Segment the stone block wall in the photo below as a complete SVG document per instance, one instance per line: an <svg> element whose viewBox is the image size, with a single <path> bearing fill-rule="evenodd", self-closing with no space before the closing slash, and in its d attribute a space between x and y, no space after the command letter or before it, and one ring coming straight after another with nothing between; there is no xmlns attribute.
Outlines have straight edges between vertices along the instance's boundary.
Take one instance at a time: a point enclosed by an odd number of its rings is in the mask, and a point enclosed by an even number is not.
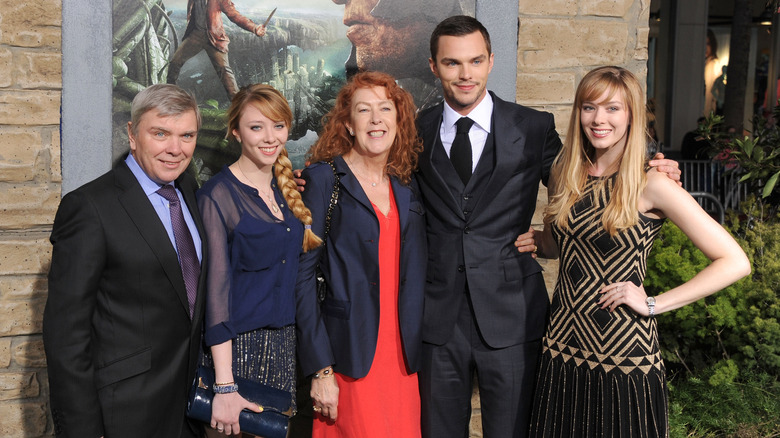
<svg viewBox="0 0 780 438"><path fill-rule="evenodd" d="M536 0L519 0L519 24L517 80L517 103L554 113L557 131L565 138L576 88L583 76L592 69L604 65L617 65L631 70L644 84L647 71L650 0L549 0L541 2ZM544 268L548 291L552 294L557 274L557 262L540 260ZM542 211L547 199L547 190L541 185L533 225L541 229Z"/></svg>
<svg viewBox="0 0 780 438"><path fill-rule="evenodd" d="M48 407L48 387L41 335L41 324L47 289L46 278L51 252L48 237L61 193L60 148L61 43L61 0L0 1L0 375L0 437L32 437L51 436L53 430ZM644 79L646 73L649 0L518 0L519 14L518 80L517 102L555 113L558 130L564 136L576 84L587 71L599 65L614 64L627 67ZM550 291L558 268L554 263L544 262ZM478 401L475 397L473 426L480 425ZM546 191L541 187L537 211L545 204ZM472 437L481 437L480 427L474 427ZM541 225L541 216L537 213L535 224ZM495 38L502 30L490 29Z"/></svg>
<svg viewBox="0 0 780 438"><path fill-rule="evenodd" d="M61 175L60 166L61 22L61 0L0 1L0 437L38 437L52 435L52 426L48 409L48 385L41 333L41 325L47 290L46 279L51 252L48 237L60 196Z"/></svg>

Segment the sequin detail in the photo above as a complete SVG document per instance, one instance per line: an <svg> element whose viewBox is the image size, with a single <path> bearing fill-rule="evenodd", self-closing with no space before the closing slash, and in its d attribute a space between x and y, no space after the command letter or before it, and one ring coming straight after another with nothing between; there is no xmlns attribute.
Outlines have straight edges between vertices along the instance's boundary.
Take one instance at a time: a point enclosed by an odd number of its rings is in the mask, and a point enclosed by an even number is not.
<svg viewBox="0 0 780 438"><path fill-rule="evenodd" d="M295 397L296 379L296 336L295 325L290 325L277 329L271 329L263 328L239 334L233 341L232 347L233 355L233 375L267 385L290 393L293 410L297 410ZM208 354L203 356L202 364L213 367L212 357Z"/></svg>

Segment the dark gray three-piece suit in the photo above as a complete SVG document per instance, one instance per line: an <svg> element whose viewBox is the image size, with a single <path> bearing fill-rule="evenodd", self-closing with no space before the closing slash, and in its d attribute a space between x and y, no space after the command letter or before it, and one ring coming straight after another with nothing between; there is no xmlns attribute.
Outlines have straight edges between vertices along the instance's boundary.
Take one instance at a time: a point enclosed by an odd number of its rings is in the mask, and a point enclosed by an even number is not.
<svg viewBox="0 0 780 438"><path fill-rule="evenodd" d="M427 214L427 232L429 249L423 332L423 363L420 377L423 406L423 435L430 438L461 436L467 429L470 405L472 375L476 371L479 380L484 433L487 438L525 436L535 369L549 304L540 266L529 253L519 254L514 246L515 237L529 229L536 204L539 181L547 183L552 163L561 146L552 115L501 100L491 93L494 103L491 131L472 177L465 186L456 173L439 139L443 103L424 112L418 118L418 126L425 148L420 158L418 178Z"/></svg>

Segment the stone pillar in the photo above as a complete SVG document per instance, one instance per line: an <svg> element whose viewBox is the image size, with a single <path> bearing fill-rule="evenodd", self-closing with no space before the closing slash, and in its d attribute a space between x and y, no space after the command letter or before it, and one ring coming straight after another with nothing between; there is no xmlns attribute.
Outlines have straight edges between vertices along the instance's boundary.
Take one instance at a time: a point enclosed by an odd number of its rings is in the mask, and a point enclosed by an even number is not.
<svg viewBox="0 0 780 438"><path fill-rule="evenodd" d="M0 216L0 437L39 437L52 435L52 425L48 418L48 385L41 333L41 324L47 286L46 281L51 249L47 239L60 197L61 176L60 169L61 23L60 0L31 0L26 2L6 1L0 3L0 201L3 210Z"/></svg>

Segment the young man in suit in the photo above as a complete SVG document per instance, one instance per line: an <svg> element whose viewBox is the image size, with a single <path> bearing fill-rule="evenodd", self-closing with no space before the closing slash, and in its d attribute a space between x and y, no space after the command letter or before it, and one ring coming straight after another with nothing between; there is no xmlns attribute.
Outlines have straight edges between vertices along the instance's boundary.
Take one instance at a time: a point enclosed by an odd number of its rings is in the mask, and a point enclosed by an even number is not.
<svg viewBox="0 0 780 438"><path fill-rule="evenodd" d="M443 20L432 33L429 65L434 75L441 80L444 102L422 113L417 122L425 148L420 157L418 175L428 218L429 270L425 299L423 363L420 376L423 416L423 435L429 438L467 436L474 374L478 375L484 436L488 438L525 436L534 374L548 306L548 299L540 266L529 253L518 253L514 245L515 238L530 227L540 181L547 182L551 165L561 145L552 115L504 101L486 90L486 83L494 62L488 32L480 22L469 16L456 16ZM461 116L471 119L464 129L469 148L462 153L457 124Z"/></svg>
<svg viewBox="0 0 780 438"><path fill-rule="evenodd" d="M461 15L445 19L434 29L430 42L430 69L441 82L444 101L420 114L417 125L425 146L419 160L418 178L426 210L429 253L424 313L422 366L419 377L422 402L423 437L468 437L473 379L478 378L484 438L526 436L535 372L549 304L541 268L530 252L518 253L514 240L530 228L540 181L547 185L551 165L561 146L552 115L502 100L485 88L494 61L489 34L476 18ZM680 179L676 163L664 160L650 164L660 165L674 179Z"/></svg>
<svg viewBox="0 0 780 438"><path fill-rule="evenodd" d="M47 359L55 431L58 437L196 437L199 429L185 418L188 389L195 371L202 331L204 274L199 267L205 263L202 225L195 199L196 181L185 172L194 151L201 117L195 99L179 87L165 84L148 87L134 98L128 130L131 154L111 171L63 197L51 233L53 251L49 279L49 295L44 315L44 342Z"/></svg>

